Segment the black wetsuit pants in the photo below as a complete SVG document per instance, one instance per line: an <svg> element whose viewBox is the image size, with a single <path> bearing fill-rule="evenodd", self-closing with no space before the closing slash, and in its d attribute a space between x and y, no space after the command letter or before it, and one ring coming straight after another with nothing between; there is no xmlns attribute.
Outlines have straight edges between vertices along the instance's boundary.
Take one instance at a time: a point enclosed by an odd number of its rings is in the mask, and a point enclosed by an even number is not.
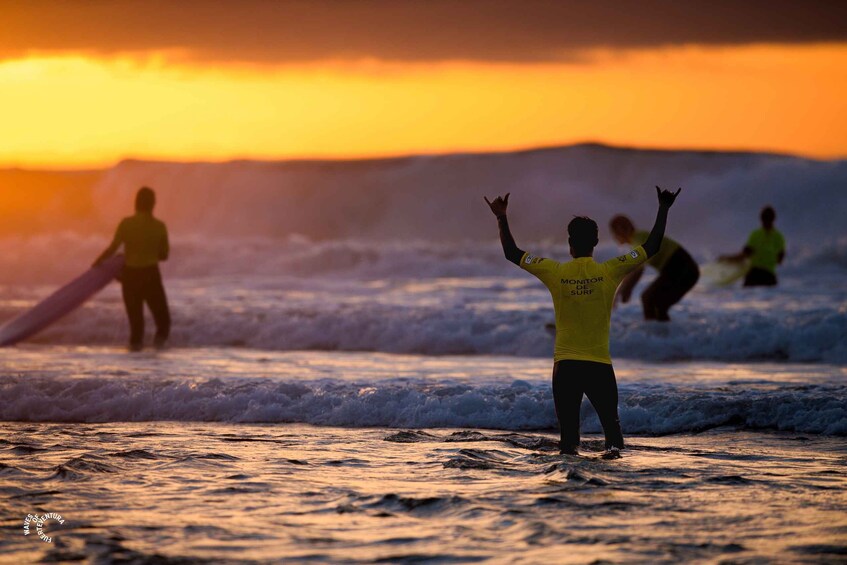
<svg viewBox="0 0 847 565"><path fill-rule="evenodd" d="M777 285L777 279L775 274L764 269L753 267L747 273L744 280L743 286L747 287L756 286L773 286Z"/></svg>
<svg viewBox="0 0 847 565"><path fill-rule="evenodd" d="M166 296L158 266L140 268L124 267L121 274L123 298L130 326L130 347L139 347L143 344L144 332L144 316L143 307L145 302L152 313L156 326L156 343L164 343L170 332L171 320Z"/></svg>
<svg viewBox="0 0 847 565"><path fill-rule="evenodd" d="M641 296L645 319L665 321L670 320L668 312L671 306L677 303L698 281L700 273L697 264L685 250L680 248L674 252L663 267L658 277L644 291Z"/></svg>
<svg viewBox="0 0 847 565"><path fill-rule="evenodd" d="M561 433L560 448L568 453L580 445L580 414L583 395L586 395L597 412L604 431L606 448L613 447L624 448L624 443L618 415L618 393L615 375L611 364L577 360L561 360L554 364L552 381L555 407Z"/></svg>

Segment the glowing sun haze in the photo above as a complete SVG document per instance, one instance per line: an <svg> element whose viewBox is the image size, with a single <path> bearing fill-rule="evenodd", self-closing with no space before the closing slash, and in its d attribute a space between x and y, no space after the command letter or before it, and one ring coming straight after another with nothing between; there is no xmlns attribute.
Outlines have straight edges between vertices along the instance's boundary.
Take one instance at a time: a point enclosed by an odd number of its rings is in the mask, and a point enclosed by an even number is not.
<svg viewBox="0 0 847 565"><path fill-rule="evenodd" d="M649 147L769 150L830 158L847 154L847 47L843 9L822 3L704 3L699 11L656 0L623 11L611 3L487 2L248 2L235 4L146 2L129 1L99 3L1 2L11 32L0 39L0 166L81 168L105 166L125 157L177 160L220 160L240 158L358 157L467 150L494 150L591 141Z"/></svg>

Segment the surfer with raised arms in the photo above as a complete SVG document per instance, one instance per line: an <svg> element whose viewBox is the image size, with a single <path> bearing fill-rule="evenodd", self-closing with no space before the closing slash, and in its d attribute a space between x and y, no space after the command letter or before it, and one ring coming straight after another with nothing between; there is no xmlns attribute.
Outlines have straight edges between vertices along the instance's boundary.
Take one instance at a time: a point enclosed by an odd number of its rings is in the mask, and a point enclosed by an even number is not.
<svg viewBox="0 0 847 565"><path fill-rule="evenodd" d="M594 262L593 251L598 242L598 228L595 221L587 217L573 217L568 226L571 261L559 262L531 254L518 248L510 231L507 216L509 194L490 201L483 197L498 220L500 238L506 258L542 281L551 293L555 310L556 330L552 383L555 407L560 429L560 451L564 454L577 454L580 440L580 409L583 395L587 396L597 412L605 434L606 457L616 457L624 445L618 414L618 391L609 351L610 318L616 289L623 278L659 252L664 235L668 212L681 189L673 193L656 187L659 204L656 220L651 232L643 244L625 254L602 263Z"/></svg>
<svg viewBox="0 0 847 565"><path fill-rule="evenodd" d="M171 322L170 313L158 263L168 259L169 253L168 233L165 223L154 217L155 195L154 190L143 186L136 194L134 215L124 218L118 226L112 241L95 262L95 266L115 254L122 244L124 248L125 262L120 278L122 285L123 299L130 326L129 350L138 351L143 348L144 328L144 316L143 307L145 302L153 315L156 327L154 346L163 347L169 335Z"/></svg>
<svg viewBox="0 0 847 565"><path fill-rule="evenodd" d="M645 320L654 320L662 322L670 321L669 309L682 299L684 295L694 287L700 276L698 265L688 252L676 241L668 237L664 237L657 253L648 260L647 264L656 269L659 274L641 295L644 316ZM610 229L618 243L633 246L643 244L649 235L646 231L636 229L630 218L624 215L616 215L610 222ZM639 267L626 276L622 281L615 299L625 303L629 301L633 289L643 275L644 267Z"/></svg>
<svg viewBox="0 0 847 565"><path fill-rule="evenodd" d="M749 259L750 267L745 276L744 287L759 286L773 286L777 285L776 267L783 262L785 255L785 243L783 235L774 226L776 215L775 210L770 206L766 206L761 210L760 219L762 226L751 233L743 250L739 254L721 256L719 260L729 262L742 262Z"/></svg>

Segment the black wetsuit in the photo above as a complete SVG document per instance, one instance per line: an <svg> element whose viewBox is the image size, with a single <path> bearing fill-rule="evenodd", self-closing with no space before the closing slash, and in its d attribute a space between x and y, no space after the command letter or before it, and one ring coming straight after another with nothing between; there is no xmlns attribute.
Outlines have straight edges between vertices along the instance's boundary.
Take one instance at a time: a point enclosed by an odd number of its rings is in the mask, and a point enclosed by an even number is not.
<svg viewBox="0 0 847 565"><path fill-rule="evenodd" d="M765 269L756 267L751 267L747 273L744 280L743 286L747 287L758 286L773 286L777 285L777 278L775 274Z"/></svg>
<svg viewBox="0 0 847 565"><path fill-rule="evenodd" d="M580 411L583 395L587 396L598 415L605 435L605 445L607 449L612 447L625 448L618 413L618 394L615 374L611 364L574 360L560 360L554 364L552 382L555 406L560 428L560 449L566 453L573 453L580 444Z"/></svg>
<svg viewBox="0 0 847 565"><path fill-rule="evenodd" d="M668 310L675 304L697 283L700 273L697 264L687 251L680 247L671 256L663 267L658 276L641 295L645 319L664 320L669 320Z"/></svg>
<svg viewBox="0 0 847 565"><path fill-rule="evenodd" d="M144 332L144 321L143 306L145 302L152 313L156 326L155 343L162 344L169 336L171 321L167 300L158 265L146 267L124 267L121 276L123 298L130 325L131 334L130 339L130 346L134 348L140 348L143 342Z"/></svg>

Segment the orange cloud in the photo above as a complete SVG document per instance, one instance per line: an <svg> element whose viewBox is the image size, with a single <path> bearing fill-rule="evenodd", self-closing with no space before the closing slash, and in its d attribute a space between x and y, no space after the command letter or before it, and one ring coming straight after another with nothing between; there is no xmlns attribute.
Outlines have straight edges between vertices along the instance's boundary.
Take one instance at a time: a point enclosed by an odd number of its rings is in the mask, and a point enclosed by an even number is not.
<svg viewBox="0 0 847 565"><path fill-rule="evenodd" d="M87 168L106 165L125 157L182 160L221 160L239 158L361 157L466 150L494 150L592 140L635 146L769 150L824 157L847 155L847 114L842 110L847 88L847 43L800 46L690 47L628 51L583 51L583 63L491 64L464 62L434 64L325 62L266 68L169 65L167 59L152 57L144 61L74 57L30 58L0 63L0 166Z"/></svg>

